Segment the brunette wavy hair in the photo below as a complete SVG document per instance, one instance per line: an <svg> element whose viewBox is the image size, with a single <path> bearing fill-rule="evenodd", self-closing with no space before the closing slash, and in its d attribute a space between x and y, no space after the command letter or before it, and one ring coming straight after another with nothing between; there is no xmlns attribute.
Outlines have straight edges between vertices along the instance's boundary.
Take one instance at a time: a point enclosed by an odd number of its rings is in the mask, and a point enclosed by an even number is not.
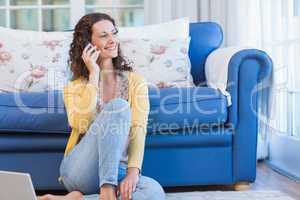
<svg viewBox="0 0 300 200"><path fill-rule="evenodd" d="M116 25L114 19L108 15L103 13L92 13L84 16L79 20L75 27L73 35L73 40L70 46L68 63L71 69L72 73L72 80L78 79L80 77L84 77L87 81L89 78L89 72L82 58L82 53L85 47L91 40L92 32L92 28L94 24L102 20L107 20L111 22L115 27ZM122 53L119 43L118 50L118 56L112 59L113 64L115 71L132 71L131 62L125 58Z"/></svg>

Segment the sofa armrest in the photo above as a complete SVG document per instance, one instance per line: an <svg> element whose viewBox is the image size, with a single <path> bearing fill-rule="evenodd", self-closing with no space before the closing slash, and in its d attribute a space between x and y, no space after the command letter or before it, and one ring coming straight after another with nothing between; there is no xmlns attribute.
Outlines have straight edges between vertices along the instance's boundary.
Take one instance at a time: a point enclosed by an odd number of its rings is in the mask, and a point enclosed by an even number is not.
<svg viewBox="0 0 300 200"><path fill-rule="evenodd" d="M228 118L227 124L234 128L237 126L241 116L245 113L246 110L240 110L243 108L250 108L252 114L257 114L252 112L257 111L257 97L259 85L266 84L270 79L272 68L272 61L270 57L263 51L256 49L246 49L236 52L232 57L229 62L228 70L228 74L227 91L231 94L232 105L229 109Z"/></svg>
<svg viewBox="0 0 300 200"><path fill-rule="evenodd" d="M258 95L260 95L262 91L268 91L267 87L261 88L262 85L266 86L270 79L272 68L272 60L265 52L255 49L246 49L238 52L233 55L229 62L228 71L227 91L230 92L232 104L229 108L228 113L228 119L226 125L230 127L234 130L233 145L233 172L234 182L243 182L241 181L254 182L256 175L256 156L258 124L257 118L258 108Z"/></svg>

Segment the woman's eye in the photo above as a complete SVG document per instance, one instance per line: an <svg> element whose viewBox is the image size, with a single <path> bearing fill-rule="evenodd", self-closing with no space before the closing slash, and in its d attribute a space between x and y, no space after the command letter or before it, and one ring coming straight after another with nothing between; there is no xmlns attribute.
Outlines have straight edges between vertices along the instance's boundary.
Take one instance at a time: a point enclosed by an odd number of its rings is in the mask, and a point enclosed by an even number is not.
<svg viewBox="0 0 300 200"><path fill-rule="evenodd" d="M104 38L108 37L108 34L107 34L100 35L100 38ZM117 35L118 33L118 31L114 31L113 33L112 31L112 35Z"/></svg>

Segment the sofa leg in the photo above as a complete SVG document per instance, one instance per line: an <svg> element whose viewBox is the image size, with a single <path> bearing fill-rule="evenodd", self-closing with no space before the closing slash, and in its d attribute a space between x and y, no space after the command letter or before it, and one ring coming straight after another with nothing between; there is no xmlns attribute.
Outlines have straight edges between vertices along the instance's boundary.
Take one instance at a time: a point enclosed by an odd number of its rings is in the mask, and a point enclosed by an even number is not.
<svg viewBox="0 0 300 200"><path fill-rule="evenodd" d="M250 188L250 183L248 182L239 182L233 185L233 189L236 191L243 191L251 189Z"/></svg>

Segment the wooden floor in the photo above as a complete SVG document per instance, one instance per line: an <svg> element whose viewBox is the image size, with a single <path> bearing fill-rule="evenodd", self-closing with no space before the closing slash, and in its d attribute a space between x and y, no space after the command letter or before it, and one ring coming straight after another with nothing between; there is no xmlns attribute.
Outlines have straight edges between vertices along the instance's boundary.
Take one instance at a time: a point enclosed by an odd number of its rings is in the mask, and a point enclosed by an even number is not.
<svg viewBox="0 0 300 200"><path fill-rule="evenodd" d="M283 192L294 198L296 200L300 200L300 182L296 182L284 176L283 176L269 168L267 165L262 162L260 162L257 166L257 177L255 183L251 184L251 189L249 190L278 190ZM232 190L232 187L228 186L221 186L215 185L217 186L203 186L183 187L179 187L165 188L163 189L167 192L180 192L201 191L217 191L215 190L223 191L227 191ZM47 193L58 194L65 194L65 192L63 191L37 191L37 194L40 195Z"/></svg>
<svg viewBox="0 0 300 200"><path fill-rule="evenodd" d="M290 179L278 173L271 169L264 163L260 161L257 165L257 175L255 183L251 184L250 190L278 190L283 192L294 198L296 200L300 200L300 182L297 182ZM166 193L167 192L173 192L196 191L214 191L218 190L223 191L228 191L233 190L233 188L229 186L198 186L200 187L194 186L196 187L183 187L169 188L165 188Z"/></svg>
<svg viewBox="0 0 300 200"><path fill-rule="evenodd" d="M286 177L276 172L263 163L259 163L258 165L257 178L255 183L253 184L252 189L255 190L270 189L279 190L287 194L297 200L300 200L300 182L297 182Z"/></svg>

